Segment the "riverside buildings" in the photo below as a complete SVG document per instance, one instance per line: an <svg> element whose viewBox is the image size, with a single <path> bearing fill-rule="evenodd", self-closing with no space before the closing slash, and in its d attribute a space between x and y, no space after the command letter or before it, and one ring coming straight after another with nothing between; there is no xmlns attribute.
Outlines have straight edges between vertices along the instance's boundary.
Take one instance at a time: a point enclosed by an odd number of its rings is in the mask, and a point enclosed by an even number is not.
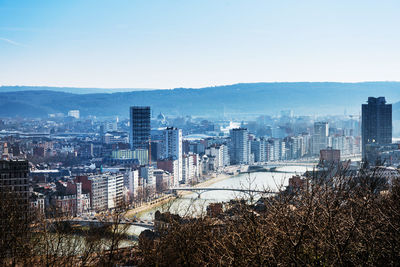
<svg viewBox="0 0 400 267"><path fill-rule="evenodd" d="M231 143L231 154L230 158L231 160L231 164L248 164L249 162L251 149L249 141L249 134L247 129L245 128L235 128L237 129L233 129L230 131Z"/></svg>
<svg viewBox="0 0 400 267"><path fill-rule="evenodd" d="M369 97L367 104L362 104L362 156L364 160L368 160L368 152L367 146L373 147L375 145L381 145L390 144L392 141L392 104L386 104L385 97ZM369 159L369 161L374 161L373 159Z"/></svg>
<svg viewBox="0 0 400 267"><path fill-rule="evenodd" d="M129 111L130 120L125 118L117 122L113 119L106 121L86 119L54 118L38 121L16 121L9 119L0 122L0 139L1 144L9 142L10 153L31 158L38 162L34 164L31 174L33 191L44 195L46 207L54 195L54 202L68 211L69 207L73 207L77 214L111 208L115 205L112 200L117 194L117 181L101 179L90 190L82 181L82 192L78 194L80 181L76 181L76 190L56 194L61 187L58 183L67 184L78 176L90 177L107 175L114 169L116 174L124 176L123 196L134 206L158 196L151 190L157 188L159 193L167 187L179 186L179 183L192 184L210 177L211 172L222 173L231 169L225 166L232 164L240 164L265 163L284 160L292 160L312 156L313 141L317 144L322 143L313 135L321 135L319 130L314 130L314 118L292 117L284 119L277 117L251 122L233 123L219 122L221 127L205 127L214 123L198 119L164 118L160 124L149 132L150 124L150 107L132 107ZM342 157L359 153L361 144L358 127L358 117L321 117L316 122L329 120L329 135L324 145L340 150ZM393 151L379 149L377 152L385 156L386 162L394 162L399 154L396 147L389 146ZM171 124L178 125L180 129L164 127ZM150 160L149 140L151 140L152 165ZM325 137L328 123L322 127ZM143 145L144 148L133 148L135 144ZM21 132L13 131L17 127L21 127ZM0 145L0 150L8 150ZM140 137L139 133L148 132ZM53 132L44 134L49 129ZM147 166L155 168L151 176L152 169Z"/></svg>
<svg viewBox="0 0 400 267"><path fill-rule="evenodd" d="M256 139L251 142L251 150L254 155L254 158L255 162L266 162L267 160L267 140L265 140L265 138L260 138Z"/></svg>
<svg viewBox="0 0 400 267"><path fill-rule="evenodd" d="M82 187L84 191L86 190L90 195L91 201L90 201L92 209L96 211L100 211L109 209L113 209L117 207L123 203L125 194L124 193L124 175L120 174L114 174L108 173L104 174L92 175L88 177L79 177L82 183Z"/></svg>
<svg viewBox="0 0 400 267"><path fill-rule="evenodd" d="M314 133L312 137L312 154L315 155L319 155L321 149L326 149L328 145L329 127L329 126L328 122L315 122L314 125Z"/></svg>
<svg viewBox="0 0 400 267"><path fill-rule="evenodd" d="M169 184L171 186L176 186L180 183L178 182L179 174L179 166L178 161L177 159L173 159L169 158L171 159L161 159L157 161L157 168L165 171L172 175L172 178Z"/></svg>
<svg viewBox="0 0 400 267"><path fill-rule="evenodd" d="M137 192L139 185L139 171L137 170L129 170L124 173L124 184L127 190L128 198L129 201L131 201L137 196Z"/></svg>
<svg viewBox="0 0 400 267"><path fill-rule="evenodd" d="M183 157L182 142L182 130L177 128L169 127L164 130L162 134L162 140L161 159L176 161L178 166L177 173L174 173L174 180L173 184L176 185L180 182L184 182L183 179L183 162L182 155Z"/></svg>
<svg viewBox="0 0 400 267"><path fill-rule="evenodd" d="M215 169L220 169L229 165L230 165L230 161L229 157L228 148L226 145L222 144L214 144L205 150L205 154L210 157L214 158L215 163L213 164Z"/></svg>

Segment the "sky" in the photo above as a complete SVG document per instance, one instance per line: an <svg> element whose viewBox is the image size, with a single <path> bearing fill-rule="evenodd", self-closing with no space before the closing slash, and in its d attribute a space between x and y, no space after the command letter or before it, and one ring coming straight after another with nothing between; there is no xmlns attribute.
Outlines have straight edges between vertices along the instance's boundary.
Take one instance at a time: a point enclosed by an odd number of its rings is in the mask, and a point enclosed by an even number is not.
<svg viewBox="0 0 400 267"><path fill-rule="evenodd" d="M339 81L346 82L369 81L398 81L400 77L400 1L372 0L337 0L333 1L321 0L310 1L258 0L87 0L50 1L38 0L0 0L0 85L64 86L110 88L174 88L178 87L195 88L244 82L311 81Z"/></svg>

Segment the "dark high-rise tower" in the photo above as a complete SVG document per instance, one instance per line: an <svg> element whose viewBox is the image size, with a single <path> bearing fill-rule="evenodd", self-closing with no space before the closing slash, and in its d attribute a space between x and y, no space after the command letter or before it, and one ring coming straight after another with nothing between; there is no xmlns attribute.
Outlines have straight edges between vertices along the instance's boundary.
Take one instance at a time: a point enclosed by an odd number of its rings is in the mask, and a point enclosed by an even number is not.
<svg viewBox="0 0 400 267"><path fill-rule="evenodd" d="M386 104L385 97L369 97L367 104L362 104L362 156L364 160L366 157L366 146L369 144L388 144L392 142L392 104Z"/></svg>
<svg viewBox="0 0 400 267"><path fill-rule="evenodd" d="M29 164L27 160L17 159L9 159L6 151L0 160L0 200L1 204L0 211L0 257L7 255L7 251L10 249L20 248L14 245L17 243L22 242L21 238L26 238L30 224L29 201L30 194L29 185Z"/></svg>
<svg viewBox="0 0 400 267"><path fill-rule="evenodd" d="M150 106L134 106L130 108L130 143L132 149L149 149L150 135Z"/></svg>

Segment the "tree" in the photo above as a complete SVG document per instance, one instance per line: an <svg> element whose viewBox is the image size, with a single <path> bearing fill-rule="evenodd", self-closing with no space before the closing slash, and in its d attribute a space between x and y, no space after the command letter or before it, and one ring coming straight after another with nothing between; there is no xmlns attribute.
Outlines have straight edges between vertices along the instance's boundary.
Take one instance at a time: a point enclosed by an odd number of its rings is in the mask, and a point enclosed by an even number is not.
<svg viewBox="0 0 400 267"><path fill-rule="evenodd" d="M174 266L178 265L241 266L290 265L300 266L309 265L340 265L397 266L400 261L400 192L399 181L395 180L389 189L385 188L373 172L361 170L358 175L353 176L343 168L333 177L312 176L307 179L305 186L289 192L283 190L275 196L261 199L264 209L257 209L255 205L246 201L235 201L218 218L204 217L194 218L190 216L179 218L170 215L162 216L162 223L157 223L158 227L151 238L142 237L139 248L142 265Z"/></svg>

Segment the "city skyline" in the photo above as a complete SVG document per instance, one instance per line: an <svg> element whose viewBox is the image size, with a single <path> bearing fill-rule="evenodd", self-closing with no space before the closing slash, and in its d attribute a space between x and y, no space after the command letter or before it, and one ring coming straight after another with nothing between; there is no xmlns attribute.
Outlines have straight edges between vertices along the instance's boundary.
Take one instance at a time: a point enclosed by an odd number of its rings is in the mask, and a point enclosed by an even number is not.
<svg viewBox="0 0 400 267"><path fill-rule="evenodd" d="M322 1L318 0L202 0L84 0L55 1L45 0L0 0L0 266L322 266L398 266L400 251L400 69L399 0Z"/></svg>
<svg viewBox="0 0 400 267"><path fill-rule="evenodd" d="M245 1L204 1L197 3L193 1L115 1L111 3L103 1L69 1L65 2L37 1L1 1L0 6L0 85L34 85L115 88L170 88L185 87L194 88L243 82L308 81L338 81L345 82L398 80L400 56L397 48L400 44L400 37L396 34L400 19L397 14L400 4L396 1L338 1L327 3L316 1L299 2Z"/></svg>

